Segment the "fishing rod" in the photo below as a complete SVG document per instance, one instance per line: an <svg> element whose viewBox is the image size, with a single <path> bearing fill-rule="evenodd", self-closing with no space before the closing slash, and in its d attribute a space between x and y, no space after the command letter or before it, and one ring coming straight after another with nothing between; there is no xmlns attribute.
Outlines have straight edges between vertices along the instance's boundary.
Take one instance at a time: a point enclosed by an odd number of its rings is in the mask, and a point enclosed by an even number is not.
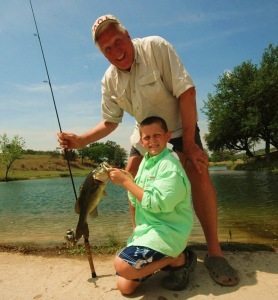
<svg viewBox="0 0 278 300"><path fill-rule="evenodd" d="M48 82L51 92L53 103L54 106L57 119L60 132L61 133L62 133L62 129L59 117L55 99L54 94L51 83L50 76L48 70L46 61L42 45L36 20L31 0L29 0L32 13L36 30L36 34L35 34L38 38L43 59L45 68L47 74ZM97 276L95 270L90 246L88 237L84 237L84 243L87 254L90 267L91 271L92 278L94 278ZM77 195L73 178L70 164L69 159L67 153L68 153L66 148L65 151L65 156L66 158L69 171L73 189L75 197L76 202L77 200Z"/></svg>
<svg viewBox="0 0 278 300"><path fill-rule="evenodd" d="M46 60L43 49L41 41L37 24L33 8L31 0L29 0L34 22L36 28L36 32L35 36L37 36L39 42L42 55L46 72L51 93L54 107L59 128L60 132L61 133L62 133L62 129L61 125L57 108L53 90L47 65ZM75 197L76 201L77 199L77 195L74 182L70 164L69 159L67 153L68 155L67 149L65 149L65 155L69 171L72 184Z"/></svg>

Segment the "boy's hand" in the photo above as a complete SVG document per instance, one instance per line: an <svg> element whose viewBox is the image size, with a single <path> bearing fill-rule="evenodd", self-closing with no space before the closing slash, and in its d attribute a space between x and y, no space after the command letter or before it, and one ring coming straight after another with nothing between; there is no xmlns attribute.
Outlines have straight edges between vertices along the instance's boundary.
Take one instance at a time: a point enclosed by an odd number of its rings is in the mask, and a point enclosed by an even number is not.
<svg viewBox="0 0 278 300"><path fill-rule="evenodd" d="M124 170L115 168L113 168L109 170L109 176L111 181L115 184L120 185L125 185L123 184L127 181L133 181L133 179L132 175L128 172Z"/></svg>

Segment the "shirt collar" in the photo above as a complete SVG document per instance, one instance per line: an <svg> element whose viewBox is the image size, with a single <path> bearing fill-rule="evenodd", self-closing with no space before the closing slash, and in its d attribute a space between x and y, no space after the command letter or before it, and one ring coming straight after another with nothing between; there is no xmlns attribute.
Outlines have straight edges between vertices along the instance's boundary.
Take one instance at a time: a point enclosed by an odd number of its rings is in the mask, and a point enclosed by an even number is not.
<svg viewBox="0 0 278 300"><path fill-rule="evenodd" d="M162 152L157 155L153 156L150 156L148 152L145 154L145 158L146 162L151 163L154 165L155 164L171 152L170 151L168 148L165 148Z"/></svg>
<svg viewBox="0 0 278 300"><path fill-rule="evenodd" d="M136 38L135 40L132 40L133 44L134 50L135 53L133 54L135 55L134 60L135 63L140 63L141 61L142 60L140 54L139 56L139 51L138 46L136 42Z"/></svg>

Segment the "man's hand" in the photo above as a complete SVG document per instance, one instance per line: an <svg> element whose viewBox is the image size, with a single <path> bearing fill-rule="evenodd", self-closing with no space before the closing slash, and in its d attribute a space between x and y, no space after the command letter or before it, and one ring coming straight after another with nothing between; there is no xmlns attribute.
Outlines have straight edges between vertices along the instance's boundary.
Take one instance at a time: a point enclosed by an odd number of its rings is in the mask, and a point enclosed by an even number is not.
<svg viewBox="0 0 278 300"><path fill-rule="evenodd" d="M208 168L209 163L208 161L208 157L204 151L197 145L196 144L192 144L192 146L186 148L186 149L184 152L183 159L182 164L183 162L184 167L186 167L186 163L189 161L193 164L194 168L201 174L204 167L207 168Z"/></svg>
<svg viewBox="0 0 278 300"><path fill-rule="evenodd" d="M62 132L57 134L58 138L58 141L60 145L63 149L76 149L81 148L85 146L85 144L83 145L82 139L77 135L73 133L66 132Z"/></svg>

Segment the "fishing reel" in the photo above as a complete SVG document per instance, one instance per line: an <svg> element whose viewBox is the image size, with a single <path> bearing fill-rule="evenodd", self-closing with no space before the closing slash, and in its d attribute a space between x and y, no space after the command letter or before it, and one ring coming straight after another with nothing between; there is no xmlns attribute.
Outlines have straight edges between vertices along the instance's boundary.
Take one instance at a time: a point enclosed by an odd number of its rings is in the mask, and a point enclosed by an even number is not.
<svg viewBox="0 0 278 300"><path fill-rule="evenodd" d="M64 237L68 244L71 246L75 245L76 242L75 237L75 233L73 229L69 229L66 231L66 235Z"/></svg>

